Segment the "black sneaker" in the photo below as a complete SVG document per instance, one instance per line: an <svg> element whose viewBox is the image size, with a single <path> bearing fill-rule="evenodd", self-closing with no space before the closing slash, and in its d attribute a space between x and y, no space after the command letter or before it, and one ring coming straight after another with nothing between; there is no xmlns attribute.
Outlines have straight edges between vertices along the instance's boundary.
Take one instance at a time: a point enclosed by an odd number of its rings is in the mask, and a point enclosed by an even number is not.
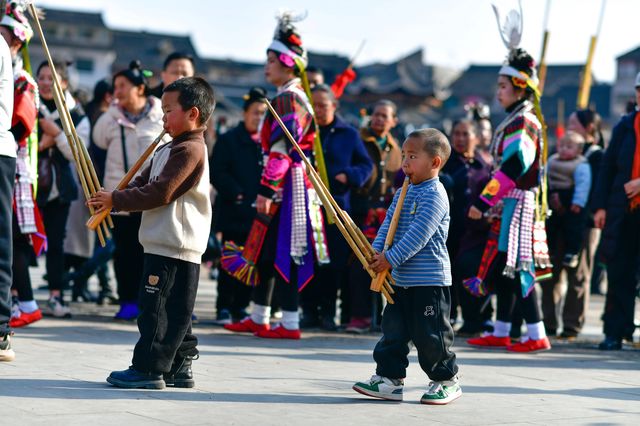
<svg viewBox="0 0 640 426"><path fill-rule="evenodd" d="M622 339L607 336L598 346L598 349L603 350L621 350L622 348Z"/></svg>
<svg viewBox="0 0 640 426"><path fill-rule="evenodd" d="M5 334L4 336L0 336L0 362L10 362L15 360L15 353L11 347L11 334Z"/></svg>
<svg viewBox="0 0 640 426"><path fill-rule="evenodd" d="M107 382L117 387L132 389L164 389L166 385L161 373L147 373L141 372L130 366L127 370L119 371L113 371L107 379Z"/></svg>
<svg viewBox="0 0 640 426"><path fill-rule="evenodd" d="M163 376L166 386L181 388L193 388L195 385L191 368L193 359L198 359L198 354L194 357L176 358L173 364L170 372L163 374Z"/></svg>

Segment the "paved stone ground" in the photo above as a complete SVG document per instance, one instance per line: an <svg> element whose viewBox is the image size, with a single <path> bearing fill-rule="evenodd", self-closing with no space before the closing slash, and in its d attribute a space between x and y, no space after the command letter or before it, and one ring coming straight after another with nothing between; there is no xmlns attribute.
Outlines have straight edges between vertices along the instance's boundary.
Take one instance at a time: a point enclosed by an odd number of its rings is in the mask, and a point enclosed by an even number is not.
<svg viewBox="0 0 640 426"><path fill-rule="evenodd" d="M640 424L640 350L628 344L623 351L603 353L594 348L601 336L598 317L602 309L602 296L594 299L584 337L574 343L555 343L551 351L533 355L510 354L503 351L478 351L456 340L455 348L461 369L464 396L451 405L442 407L425 406L418 403L427 381L413 352L405 389L405 403L393 403L368 399L350 390L354 381L368 378L375 368L370 354L378 335L353 336L335 333L308 332L302 341L267 341L248 336L231 334L212 324L214 284L203 276L197 306L200 323L194 327L200 339L201 358L194 362L196 389L118 390L104 381L111 370L127 368L138 332L134 324L115 323L111 319L116 307L99 307L89 304L73 304L74 318L70 320L45 319L17 332L14 341L17 357L16 362L0 364L0 400L3 406L2 424L92 425L167 424L353 424L441 424L462 425L515 424L568 425ZM42 271L36 269L33 275L37 286ZM46 292L38 291L38 298L46 298Z"/></svg>

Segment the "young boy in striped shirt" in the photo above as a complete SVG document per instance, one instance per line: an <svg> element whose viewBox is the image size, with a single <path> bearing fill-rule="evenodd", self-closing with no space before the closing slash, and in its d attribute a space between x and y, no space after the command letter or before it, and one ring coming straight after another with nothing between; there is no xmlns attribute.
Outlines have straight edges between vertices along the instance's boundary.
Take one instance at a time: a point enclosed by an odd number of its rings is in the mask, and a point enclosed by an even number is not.
<svg viewBox="0 0 640 426"><path fill-rule="evenodd" d="M448 197L443 186L439 181L438 174L450 156L451 149L447 138L437 129L421 129L411 133L402 146L402 169L411 181L402 207L397 205L399 190L395 195L384 221L373 243L376 253L370 265L377 274L391 268L395 284L394 304L387 304L383 314L382 325L383 336L376 346L373 355L377 364L376 373L369 381L356 383L352 389L368 396L400 402L403 398L403 387L411 341L416 348L420 365L431 381L421 399L422 404L446 404L460 397L462 392L458 383L456 357L450 349L453 341L453 330L449 322L451 274L450 262L446 246L450 218ZM401 214L393 243L387 251L382 251L391 219L396 208L401 208Z"/></svg>

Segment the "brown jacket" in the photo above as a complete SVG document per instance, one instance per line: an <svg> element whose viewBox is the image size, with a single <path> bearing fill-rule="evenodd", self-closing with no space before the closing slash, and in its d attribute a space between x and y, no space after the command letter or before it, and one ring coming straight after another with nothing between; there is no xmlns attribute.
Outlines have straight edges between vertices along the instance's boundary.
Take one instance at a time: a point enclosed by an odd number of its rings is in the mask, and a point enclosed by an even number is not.
<svg viewBox="0 0 640 426"><path fill-rule="evenodd" d="M143 211L139 235L140 242L144 248L145 253L160 255L199 264L207 244L211 219L211 205L209 191L208 157L202 128L178 136L173 141L158 148L150 164L125 190L113 192L113 205L115 210L130 211Z"/></svg>
<svg viewBox="0 0 640 426"><path fill-rule="evenodd" d="M401 151L400 147L390 133L387 137L387 144L384 150L380 148L376 141L376 137L372 134L370 129L365 128L361 130L361 136L370 157L374 165L372 175L359 192L359 195L367 194L372 202L384 201L384 199L393 194L393 187L396 174L400 170L402 162Z"/></svg>

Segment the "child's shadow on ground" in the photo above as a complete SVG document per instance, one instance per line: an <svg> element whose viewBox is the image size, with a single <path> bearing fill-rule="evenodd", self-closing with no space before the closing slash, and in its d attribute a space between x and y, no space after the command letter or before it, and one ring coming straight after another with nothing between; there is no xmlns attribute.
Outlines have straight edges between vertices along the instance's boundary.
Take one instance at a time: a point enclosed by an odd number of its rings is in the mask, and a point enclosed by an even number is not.
<svg viewBox="0 0 640 426"><path fill-rule="evenodd" d="M376 401L351 397L320 395L245 393L215 393L194 389L174 390L170 388L162 390L127 389L118 388L105 383L62 379L56 380L52 379L14 378L0 379L0 397L84 400L147 399L174 401L213 402L283 404L339 404L370 403Z"/></svg>

